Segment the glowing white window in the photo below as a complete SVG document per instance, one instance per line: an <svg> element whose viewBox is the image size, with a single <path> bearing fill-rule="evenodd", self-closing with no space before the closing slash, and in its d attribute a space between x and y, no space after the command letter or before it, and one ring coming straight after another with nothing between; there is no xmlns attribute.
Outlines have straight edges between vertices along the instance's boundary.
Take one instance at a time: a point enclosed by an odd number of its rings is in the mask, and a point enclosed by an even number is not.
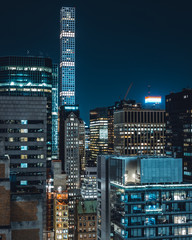
<svg viewBox="0 0 192 240"><path fill-rule="evenodd" d="M20 132L23 133L28 133L28 129L20 129Z"/></svg>

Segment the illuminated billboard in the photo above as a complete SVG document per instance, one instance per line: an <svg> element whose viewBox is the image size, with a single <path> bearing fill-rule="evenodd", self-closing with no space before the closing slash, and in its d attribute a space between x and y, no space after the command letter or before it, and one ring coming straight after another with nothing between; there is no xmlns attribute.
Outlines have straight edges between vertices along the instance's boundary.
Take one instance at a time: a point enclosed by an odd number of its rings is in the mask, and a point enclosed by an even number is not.
<svg viewBox="0 0 192 240"><path fill-rule="evenodd" d="M145 98L145 103L161 103L161 96L148 96L146 97Z"/></svg>

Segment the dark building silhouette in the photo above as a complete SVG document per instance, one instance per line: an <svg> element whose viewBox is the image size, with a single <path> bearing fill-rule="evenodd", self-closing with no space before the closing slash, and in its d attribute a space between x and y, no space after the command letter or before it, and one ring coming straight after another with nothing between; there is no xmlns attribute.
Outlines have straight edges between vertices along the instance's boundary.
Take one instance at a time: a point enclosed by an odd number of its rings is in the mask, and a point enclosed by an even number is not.
<svg viewBox="0 0 192 240"><path fill-rule="evenodd" d="M176 93L172 93L166 96L166 154L170 156L180 157L183 158L183 168L184 180L192 181L192 89L183 89L183 91Z"/></svg>

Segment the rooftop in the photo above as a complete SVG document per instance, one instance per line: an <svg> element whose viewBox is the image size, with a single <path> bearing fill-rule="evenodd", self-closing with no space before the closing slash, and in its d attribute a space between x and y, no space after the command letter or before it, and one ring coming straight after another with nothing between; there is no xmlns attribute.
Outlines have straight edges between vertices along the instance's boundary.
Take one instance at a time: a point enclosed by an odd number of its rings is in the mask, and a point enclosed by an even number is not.
<svg viewBox="0 0 192 240"><path fill-rule="evenodd" d="M82 214L84 213L88 214L92 213L96 213L97 209L97 201L92 201L86 200L88 201L80 201L77 206L77 210L78 214Z"/></svg>

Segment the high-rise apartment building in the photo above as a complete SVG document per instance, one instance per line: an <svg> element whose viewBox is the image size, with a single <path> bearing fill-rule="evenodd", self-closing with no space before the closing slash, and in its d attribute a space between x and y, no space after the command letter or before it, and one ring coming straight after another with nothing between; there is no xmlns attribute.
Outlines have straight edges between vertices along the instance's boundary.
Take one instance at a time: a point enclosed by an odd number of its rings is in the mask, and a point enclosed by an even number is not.
<svg viewBox="0 0 192 240"><path fill-rule="evenodd" d="M75 8L73 7L62 7L60 13L60 106L65 105L75 105Z"/></svg>
<svg viewBox="0 0 192 240"><path fill-rule="evenodd" d="M133 155L146 154L163 156L165 153L165 110L149 109L143 109L140 104L138 104L132 100L127 101L122 101L116 104L116 108L114 112L114 153L122 155Z"/></svg>
<svg viewBox="0 0 192 240"><path fill-rule="evenodd" d="M27 57L19 56L9 56L5 57L0 57L0 96L42 96L47 98L47 107L46 105L47 113L47 127L46 132L47 134L46 138L47 148L47 161L51 160L52 150L52 76L52 60L49 58L25 56Z"/></svg>
<svg viewBox="0 0 192 240"><path fill-rule="evenodd" d="M136 239L140 240L157 239L165 240L170 239L191 239L192 233L192 215L190 214L192 207L192 184L184 184L182 181L182 159L177 159L165 157L150 157L145 156L141 157L109 156L98 156L98 195L97 216L98 220L97 233L97 240L102 240L111 239L115 240L128 239L132 240Z"/></svg>
<svg viewBox="0 0 192 240"><path fill-rule="evenodd" d="M183 89L183 91L176 93L172 93L166 96L166 154L170 156L180 157L183 158L183 168L184 180L192 181L192 89Z"/></svg>

